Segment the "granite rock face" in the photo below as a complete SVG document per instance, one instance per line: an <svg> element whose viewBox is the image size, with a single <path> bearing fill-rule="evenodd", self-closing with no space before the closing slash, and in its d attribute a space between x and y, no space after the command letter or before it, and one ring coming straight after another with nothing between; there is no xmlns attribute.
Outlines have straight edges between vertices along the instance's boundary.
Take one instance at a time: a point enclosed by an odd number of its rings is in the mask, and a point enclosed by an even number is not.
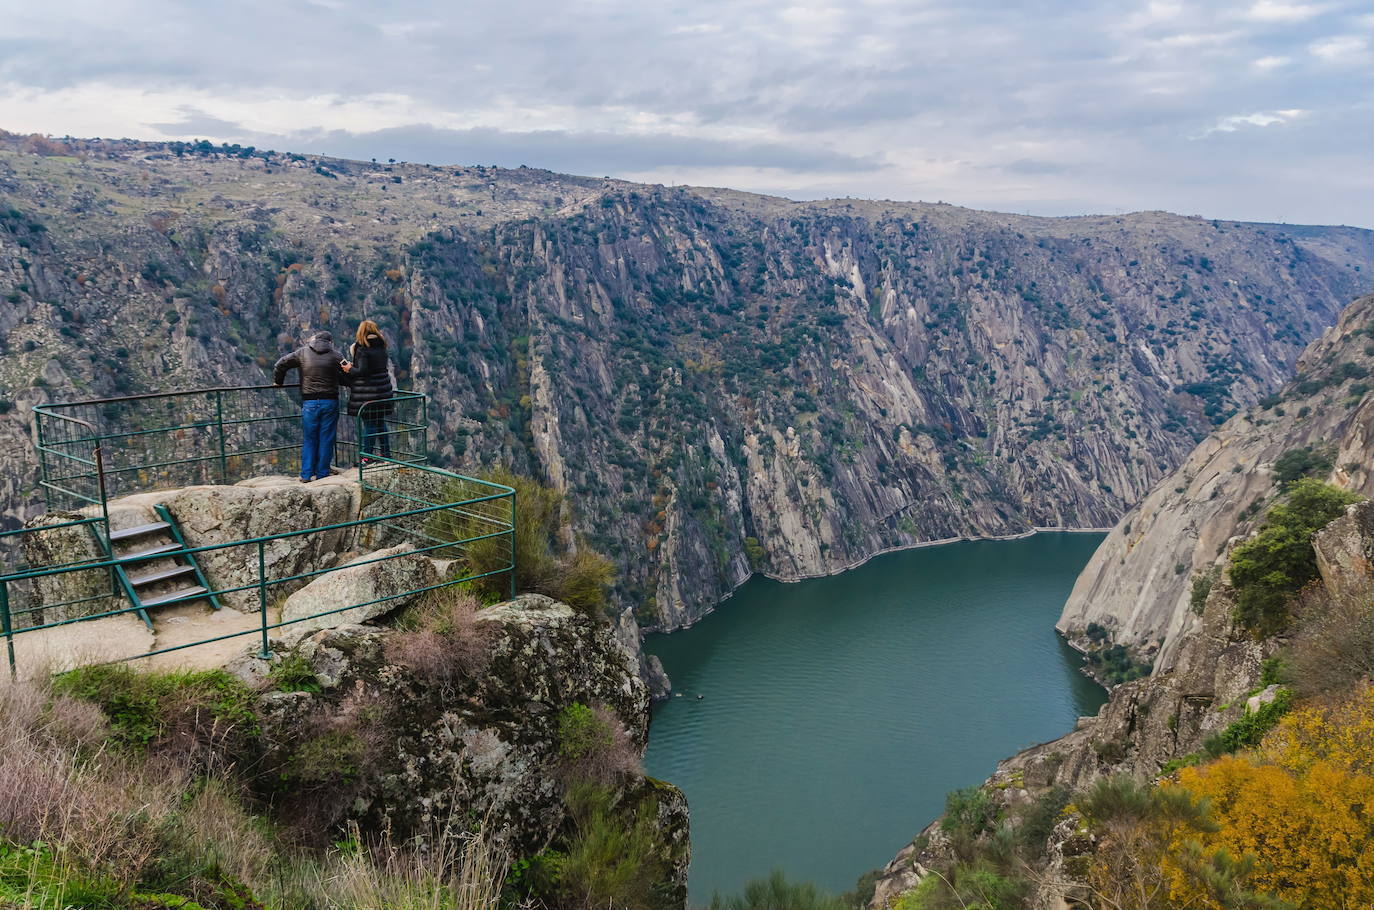
<svg viewBox="0 0 1374 910"><path fill-rule="evenodd" d="M312 580L286 598L281 607L280 622L292 624L279 630L284 640L292 643L313 632L339 625L360 623L404 608L423 596L420 592L439 583L440 573L433 560L422 554L413 553L414 546L408 543L366 553Z"/></svg>
<svg viewBox="0 0 1374 910"><path fill-rule="evenodd" d="M647 186L522 169L440 168L101 140L69 140L71 156L39 157L0 137L0 202L19 214L0 223L0 292L16 299L0 316L0 382L15 407L0 416L0 454L27 465L27 406L38 401L254 381L307 330L329 327L340 337L366 314L390 336L399 383L430 396L428 448L442 467L504 464L554 483L567 493L576 530L619 564L618 600L647 628L690 625L755 570L786 579L837 571L886 549L926 541L1024 532L1033 527L1107 527L1170 471L1222 417L1276 389L1300 351L1374 275L1374 233L1352 229L1257 225L1150 214L1046 220L929 204L827 200L803 203L720 190ZM0 508L17 519L36 510L31 469L0 478Z"/></svg>
<svg viewBox="0 0 1374 910"><path fill-rule="evenodd" d="M1192 578L1221 566L1230 542L1253 531L1268 504L1279 492L1272 466L1286 452L1309 447L1326 461L1322 479L1363 495L1374 495L1374 399L1362 377L1374 369L1366 328L1374 321L1374 296L1352 302L1338 322L1306 351L1297 364L1298 375L1263 406L1238 414L1201 442L1182 464L1124 516L1100 546L1076 582L1056 627L1072 636L1094 623L1108 629L1114 641L1139 649L1157 646L1156 673L1168 669L1179 659L1183 641L1203 621L1188 608ZM1344 551L1332 542L1332 559L1354 568L1367 554L1348 550L1366 513L1361 508L1350 519L1323 533L1348 539Z"/></svg>
<svg viewBox="0 0 1374 910"><path fill-rule="evenodd" d="M341 476L303 485L284 477L265 477L231 485L190 487L167 494L145 494L130 499L154 497L168 508L190 546L203 546L324 527L356 519L359 495L357 484ZM336 529L280 538L264 544L265 567L268 578L285 578L332 565L353 547L354 529ZM216 589L254 583L258 575L258 548L246 545L204 552L199 558L209 581ZM232 608L251 613L259 609L259 595L255 589L226 594L221 602ZM276 600L307 584L308 578L270 586L269 596Z"/></svg>

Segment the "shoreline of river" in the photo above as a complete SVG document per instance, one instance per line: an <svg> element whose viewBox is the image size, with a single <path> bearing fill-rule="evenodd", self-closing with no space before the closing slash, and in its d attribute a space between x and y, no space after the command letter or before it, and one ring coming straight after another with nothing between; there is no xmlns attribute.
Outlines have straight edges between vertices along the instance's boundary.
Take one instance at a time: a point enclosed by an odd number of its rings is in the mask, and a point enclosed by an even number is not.
<svg viewBox="0 0 1374 910"><path fill-rule="evenodd" d="M757 575L785 584L790 584L838 575L861 567L876 558L895 553L968 542L1021 540L1043 533L1108 533L1114 528L1036 526L1026 531L1004 535L961 536L925 541L882 549L846 565L829 571L788 577L782 577L762 571L753 571L690 622L667 630L647 630L642 634L668 635L691 628L703 619L713 614L718 607L733 596L744 585Z"/></svg>

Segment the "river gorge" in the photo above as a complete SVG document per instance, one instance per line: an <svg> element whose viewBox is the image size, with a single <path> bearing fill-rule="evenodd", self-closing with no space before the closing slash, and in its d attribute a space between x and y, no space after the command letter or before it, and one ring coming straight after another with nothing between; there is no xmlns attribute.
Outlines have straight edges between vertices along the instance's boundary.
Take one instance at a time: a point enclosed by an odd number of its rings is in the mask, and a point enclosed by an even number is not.
<svg viewBox="0 0 1374 910"><path fill-rule="evenodd" d="M930 819L939 815L948 790L980 784L1000 758L1025 746L1061 735L1105 702L1105 693L1078 671L1082 659L1059 639L1052 627L1076 577L1102 538L1097 533L1043 533L1019 540L966 542L887 554L843 574L786 585L756 576L692 629L648 638L645 649L661 658L674 684L674 696L654 712L645 770L682 787L691 805L693 856L689 885L692 905L705 905L714 890L727 894L776 868L836 892L852 887L859 874L883 863Z"/></svg>

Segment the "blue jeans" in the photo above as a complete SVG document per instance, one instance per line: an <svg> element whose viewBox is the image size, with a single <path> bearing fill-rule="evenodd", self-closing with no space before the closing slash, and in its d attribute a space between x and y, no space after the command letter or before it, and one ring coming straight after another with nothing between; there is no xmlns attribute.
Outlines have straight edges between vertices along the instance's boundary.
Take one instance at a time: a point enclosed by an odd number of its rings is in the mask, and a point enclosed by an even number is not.
<svg viewBox="0 0 1374 910"><path fill-rule="evenodd" d="M339 411L338 400L307 400L302 403L302 423L303 431L301 480L308 481L329 476L333 459Z"/></svg>
<svg viewBox="0 0 1374 910"><path fill-rule="evenodd" d="M388 459L391 455L390 435L386 424L385 417L363 417L363 436L361 448L361 455L380 455Z"/></svg>

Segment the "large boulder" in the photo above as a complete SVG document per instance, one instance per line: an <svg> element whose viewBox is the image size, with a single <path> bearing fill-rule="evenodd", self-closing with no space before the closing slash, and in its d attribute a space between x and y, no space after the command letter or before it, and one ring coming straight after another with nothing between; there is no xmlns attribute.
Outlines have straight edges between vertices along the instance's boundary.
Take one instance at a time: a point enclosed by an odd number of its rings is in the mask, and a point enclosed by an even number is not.
<svg viewBox="0 0 1374 910"><path fill-rule="evenodd" d="M1338 598L1359 593L1368 589L1370 583L1372 550L1374 546L1374 501L1368 500L1349 506L1343 515L1330 523L1313 537L1313 546L1319 573L1325 588Z"/></svg>
<svg viewBox="0 0 1374 910"><path fill-rule="evenodd" d="M340 625L361 623L409 605L420 595L412 592L431 587L440 581L440 573L434 561L421 554L416 554L411 544L402 544L360 556L335 569L318 576L286 598L282 606L280 622L293 624L282 627L281 633L284 641L295 642L312 632Z"/></svg>
<svg viewBox="0 0 1374 910"><path fill-rule="evenodd" d="M196 547L332 526L354 520L358 513L360 492L357 483L339 476L304 485L286 477L255 478L235 485L195 486L160 494L148 494L166 506L177 522L188 545ZM267 578L289 578L335 564L341 555L353 549L356 535L353 528L335 528L269 541L263 548ZM201 553L198 559L212 587L220 589L256 584L258 577L258 546L244 545ZM220 595L221 604L247 613L259 609L259 591L251 588ZM270 585L267 595L275 601L308 583L308 578Z"/></svg>

